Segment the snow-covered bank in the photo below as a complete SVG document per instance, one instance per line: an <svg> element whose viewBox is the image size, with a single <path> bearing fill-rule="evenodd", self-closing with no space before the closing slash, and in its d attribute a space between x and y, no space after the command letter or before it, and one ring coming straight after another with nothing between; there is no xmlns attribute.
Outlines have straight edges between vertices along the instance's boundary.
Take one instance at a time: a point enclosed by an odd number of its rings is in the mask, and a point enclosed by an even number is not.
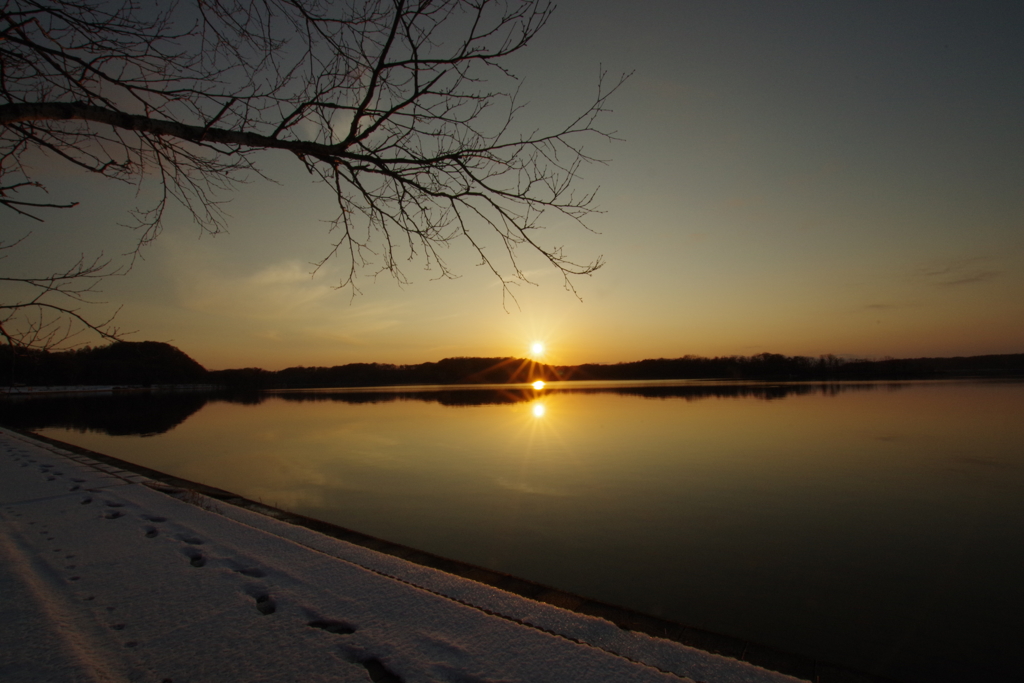
<svg viewBox="0 0 1024 683"><path fill-rule="evenodd" d="M210 499L177 500L150 480L0 429L0 677L3 681L241 681L508 682L633 681L782 682L796 679L670 642L623 630L606 621L569 612L322 535Z"/></svg>

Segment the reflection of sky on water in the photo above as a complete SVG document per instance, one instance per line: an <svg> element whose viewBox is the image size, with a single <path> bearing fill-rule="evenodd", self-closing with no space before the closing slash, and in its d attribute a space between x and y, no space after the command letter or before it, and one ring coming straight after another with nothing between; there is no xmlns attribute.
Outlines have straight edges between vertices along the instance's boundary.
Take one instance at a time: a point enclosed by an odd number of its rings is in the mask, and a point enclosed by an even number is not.
<svg viewBox="0 0 1024 683"><path fill-rule="evenodd" d="M273 396L256 405L213 401L165 434L144 439L50 429L45 434L387 539L713 630L852 665L903 680L947 680L968 670L1000 681L997 665L1012 666L1022 632L1024 550L1018 541L1024 529L1024 383L904 383L901 390L853 391L818 385L635 386L606 390L460 390L400 392L401 400L375 392ZM984 652L990 668L970 659Z"/></svg>

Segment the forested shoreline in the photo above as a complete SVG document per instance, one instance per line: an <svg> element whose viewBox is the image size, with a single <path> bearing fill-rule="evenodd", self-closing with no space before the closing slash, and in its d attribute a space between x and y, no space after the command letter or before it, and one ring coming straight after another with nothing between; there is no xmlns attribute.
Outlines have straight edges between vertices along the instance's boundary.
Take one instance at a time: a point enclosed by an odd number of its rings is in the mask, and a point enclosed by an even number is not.
<svg viewBox="0 0 1024 683"><path fill-rule="evenodd" d="M987 355L966 357L868 360L845 359L830 355L815 358L766 353L749 356L702 357L688 356L672 359L652 359L611 364L551 365L525 359L460 357L418 364L354 363L330 367L292 367L277 371L249 368L210 371L176 347L161 342L118 342L105 346L56 352L4 348L0 350L0 386L68 386L91 385L137 386L207 384L233 389L259 390L266 389L465 384L499 384L545 380L655 380L692 379L763 380L770 381L927 379L965 377L1024 377L1024 354Z"/></svg>

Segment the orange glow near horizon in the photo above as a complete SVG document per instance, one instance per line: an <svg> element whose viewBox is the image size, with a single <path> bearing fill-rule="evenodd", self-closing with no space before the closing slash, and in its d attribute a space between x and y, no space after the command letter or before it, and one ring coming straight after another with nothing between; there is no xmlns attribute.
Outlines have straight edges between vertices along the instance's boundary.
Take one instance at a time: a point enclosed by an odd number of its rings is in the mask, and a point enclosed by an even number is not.
<svg viewBox="0 0 1024 683"><path fill-rule="evenodd" d="M466 231L415 231L410 221L357 223L366 259L337 246L347 233L329 233L322 220L367 218L339 210L334 188L285 155L267 149L262 174L214 193L230 236L201 240L186 205L171 208L158 241L141 256L130 212L159 206L159 195L89 172L61 157L31 154L35 179L59 191L46 203L81 202L77 208L46 212L45 231L30 212L4 212L0 242L16 258L1 263L25 275L60 272L85 255L105 253L132 272L102 280L102 295L78 312L97 322L111 316L130 341L165 340L209 370L315 368L355 364L416 365L461 358L516 359L492 374L524 388L530 377L558 380L546 367L628 363L663 358L781 355L865 359L1010 355L1024 352L1024 259L1021 194L1024 98L1006 96L1021 89L1020 21L1006 21L1005 4L972 2L970 12L929 12L927 31L915 31L917 13L897 3L875 3L882 21L849 21L842 3L802 3L782 14L770 3L750 3L739 23L729 3L646 3L642 25L578 2L564 3L536 40L506 63L524 82L521 103L531 102L514 127L557 136L581 100L578 65L619 63L645 75L612 99L604 129L627 129L628 144L611 145L594 133L592 155L612 161L589 165L565 188L566 208L535 216L524 208L519 224L547 228L534 244L467 217ZM518 82L481 74L481 93L513 95ZM504 117L464 112L491 135L501 133ZM428 127L409 134L441 144L447 131ZM934 35L957 36L946 57L935 51ZM599 212L570 209L598 189ZM438 40L449 41L463 26L455 16ZM498 187L529 192L510 173ZM441 224L462 227L455 213L433 216ZM911 83L927 96L892 97ZM674 48L682 28L701 38ZM86 331L72 343L105 344ZM380 205L391 212L396 196L383 192ZM590 278L570 273L606 263ZM840 97L845 106L804 106ZM134 167L128 177L159 182ZM723 85L769 82L770 89ZM546 421L563 420L554 402ZM836 38L823 51L820 31ZM739 58L766 50L772 59ZM442 94L429 101L461 105ZM192 196L201 215L207 197ZM693 125L675 125L684 111ZM958 68L942 68L953 53Z"/></svg>

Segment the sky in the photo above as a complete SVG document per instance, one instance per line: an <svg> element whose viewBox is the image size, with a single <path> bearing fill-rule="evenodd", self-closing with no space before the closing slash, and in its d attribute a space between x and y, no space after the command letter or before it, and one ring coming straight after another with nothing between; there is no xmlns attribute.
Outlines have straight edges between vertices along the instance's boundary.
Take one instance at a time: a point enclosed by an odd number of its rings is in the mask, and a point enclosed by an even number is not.
<svg viewBox="0 0 1024 683"><path fill-rule="evenodd" d="M563 0L540 36L508 64L522 80L523 125L554 126L587 109L601 71L633 74L612 99L600 125L621 140L592 140L586 151L610 162L584 167L579 189L600 189L590 232L557 220L543 238L582 262L603 255L606 266L575 283L579 298L564 289L558 273L524 253L523 267L535 284L515 288L516 302L503 300L500 283L461 245L445 253L459 279L441 280L415 263L404 268L411 284L366 274L357 295L338 289L334 262L310 274L330 248L331 197L286 153L267 153L259 164L277 183L256 180L226 195L229 233L211 238L178 213L129 274L105 282L102 296L131 340L169 341L210 369L256 366L272 369L357 362L417 363L455 356L527 356L534 341L546 343L545 360L552 363L614 362L687 355L822 354L871 358L1024 353L1024 5L1017 2L790 2ZM49 183L82 205L37 225L3 216L3 239L33 231L16 256L19 268L59 267L83 254L130 252L137 236L119 225L135 201L133 191L68 171Z"/></svg>

